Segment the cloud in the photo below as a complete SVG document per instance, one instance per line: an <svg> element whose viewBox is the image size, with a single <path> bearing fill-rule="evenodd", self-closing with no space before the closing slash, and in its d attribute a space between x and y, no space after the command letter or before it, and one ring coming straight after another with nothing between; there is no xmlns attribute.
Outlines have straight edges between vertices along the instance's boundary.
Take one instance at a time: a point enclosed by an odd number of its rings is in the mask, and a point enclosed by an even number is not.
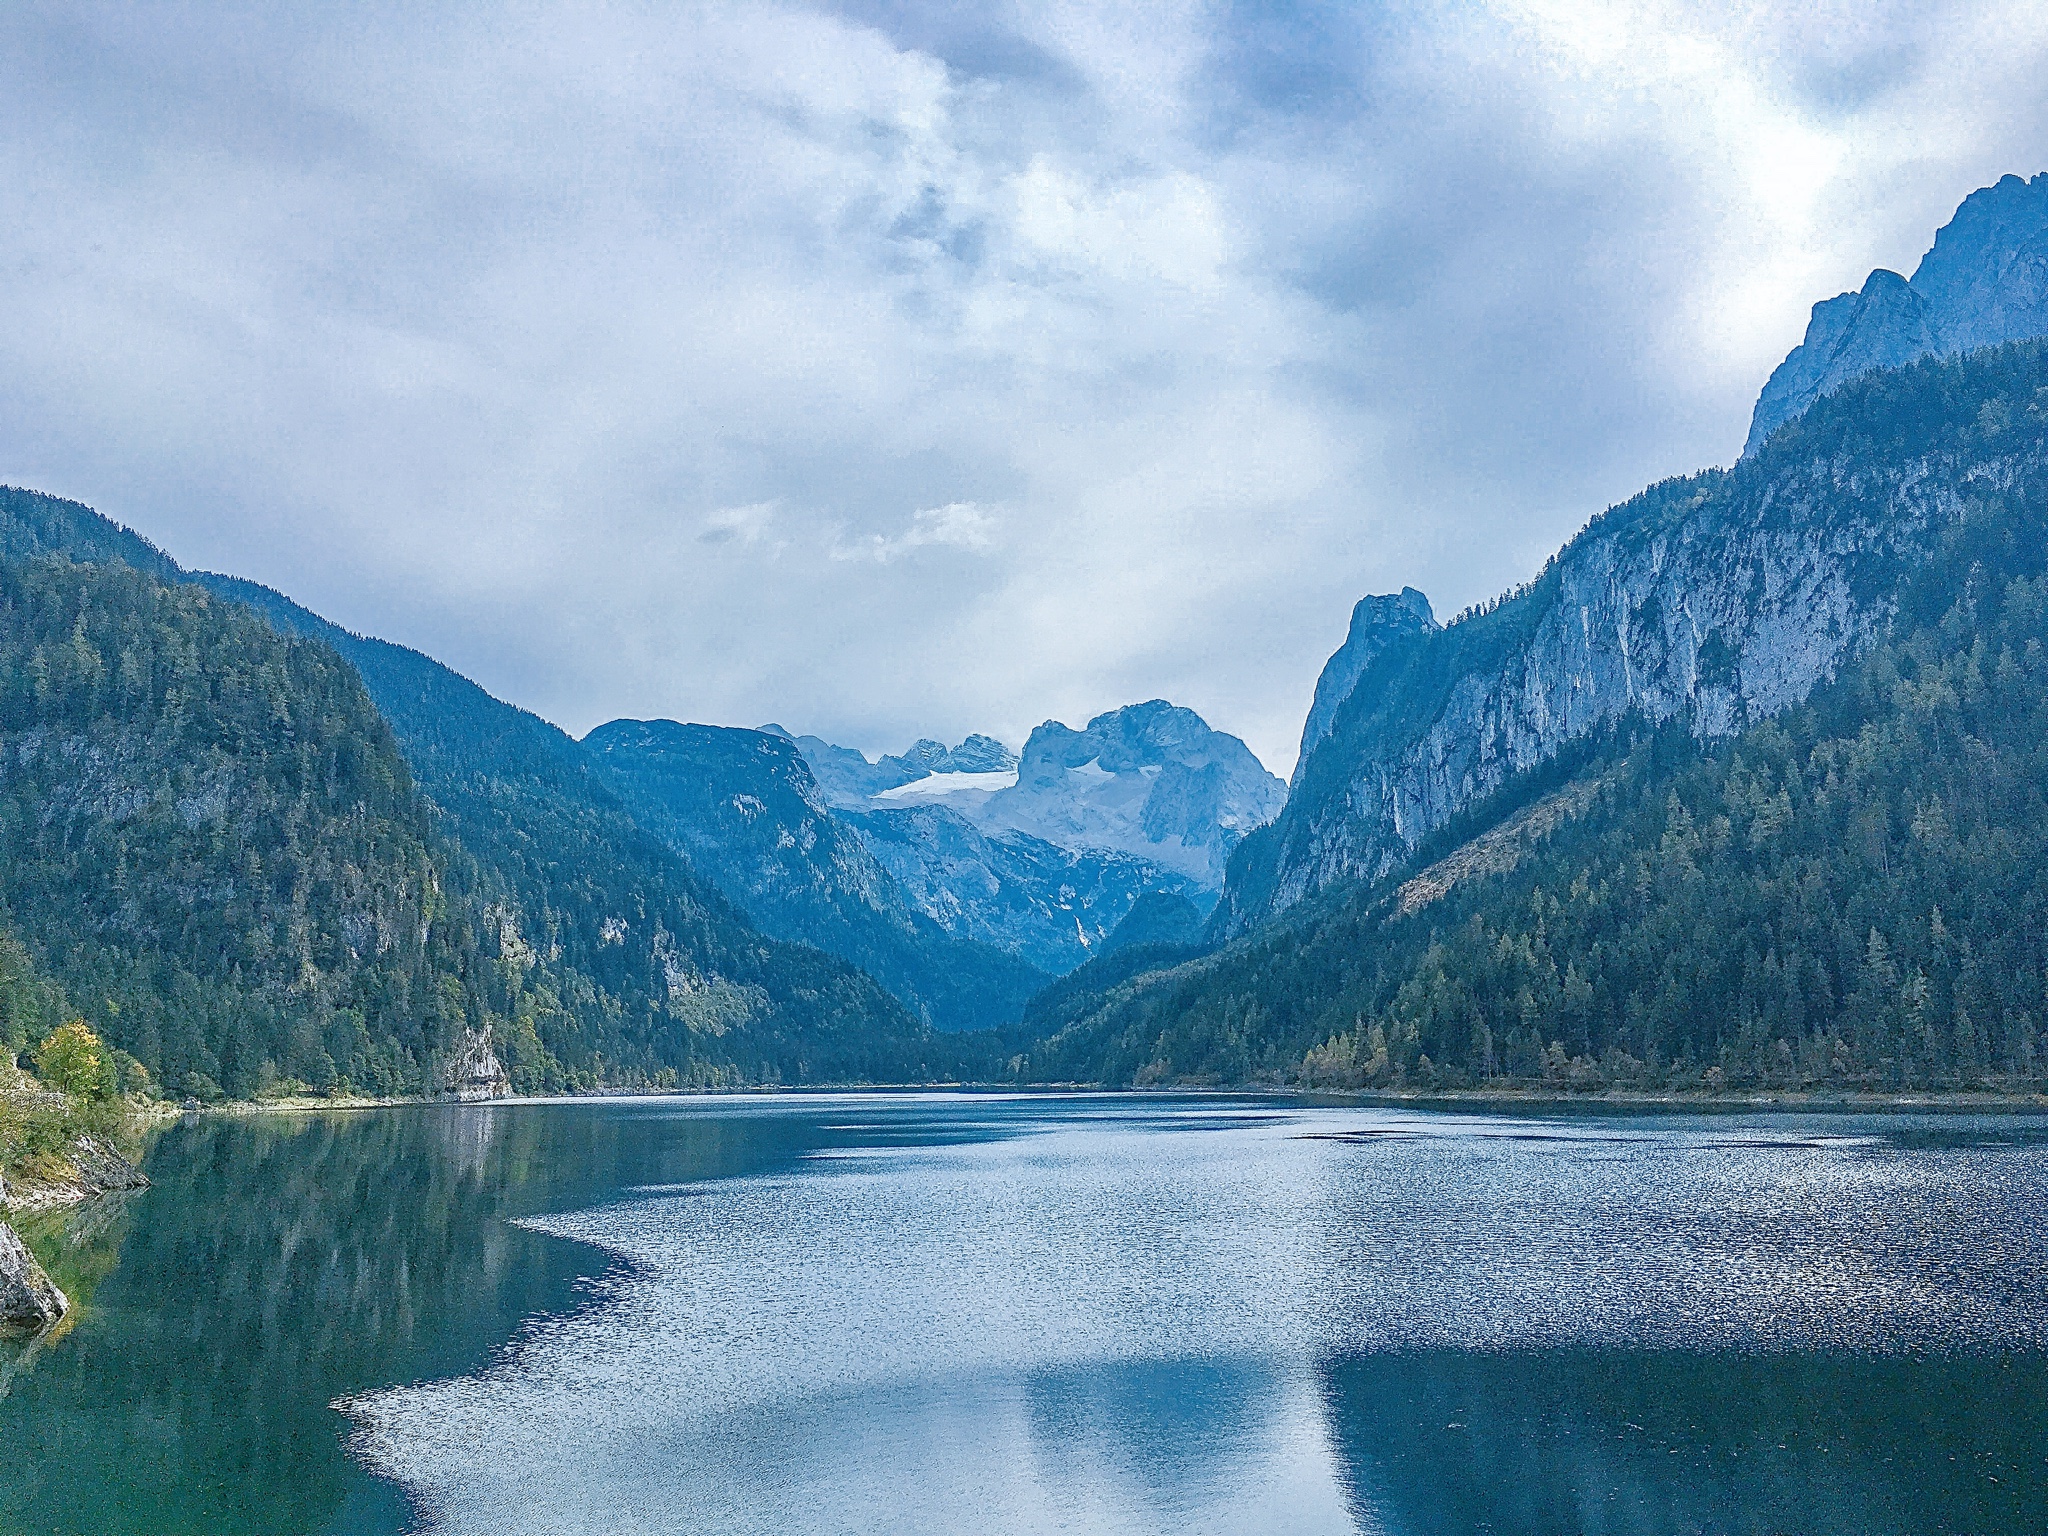
<svg viewBox="0 0 2048 1536"><path fill-rule="evenodd" d="M915 550L935 547L977 552L989 549L997 522L987 510L971 502L957 502L916 511L904 531L896 536L873 534L854 544L834 544L831 557L837 560L865 560L884 565Z"/></svg>
<svg viewBox="0 0 2048 1536"><path fill-rule="evenodd" d="M0 478L88 499L193 562L265 579L342 622L419 646L576 731L615 715L783 722L876 749L979 729L1017 740L1036 722L1166 695L1241 733L1283 774L1316 676L1358 594L1419 584L1447 611L1522 578L1587 516L1652 479L1733 457L1757 387L1818 299L1914 261L1961 195L2004 172L2048 169L2047 21L2024 5L1752 7L1521 3L1397 6L570 4L307 9L25 4L0 14L0 176Z"/></svg>

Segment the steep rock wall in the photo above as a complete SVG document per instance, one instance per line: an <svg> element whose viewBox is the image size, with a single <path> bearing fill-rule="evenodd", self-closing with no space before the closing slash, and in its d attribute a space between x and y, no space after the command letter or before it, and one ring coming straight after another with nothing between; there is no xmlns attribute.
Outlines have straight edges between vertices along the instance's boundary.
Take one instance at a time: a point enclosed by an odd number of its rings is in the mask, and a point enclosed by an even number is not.
<svg viewBox="0 0 2048 1536"><path fill-rule="evenodd" d="M1702 739L1726 735L1802 700L1887 621L1899 576L1961 512L1971 494L1999 489L2042 465L2048 418L2035 391L2048 382L2048 355L2037 345L1979 354L1980 362L1927 363L1850 388L1752 462L1657 486L1593 522L1528 588L1445 629L1395 641L1362 674L1274 826L1249 839L1234 860L1214 931L1227 938L1340 881L1380 879L1399 865L1422 839L1529 768L1632 714L1657 725L1677 720ZM1941 413L1978 413L1986 387L2031 404L2022 421L2006 411L1999 450L1966 457L1932 448L1938 434L1976 430ZM1906 425L1896 442L1846 441L1858 410L1889 411Z"/></svg>

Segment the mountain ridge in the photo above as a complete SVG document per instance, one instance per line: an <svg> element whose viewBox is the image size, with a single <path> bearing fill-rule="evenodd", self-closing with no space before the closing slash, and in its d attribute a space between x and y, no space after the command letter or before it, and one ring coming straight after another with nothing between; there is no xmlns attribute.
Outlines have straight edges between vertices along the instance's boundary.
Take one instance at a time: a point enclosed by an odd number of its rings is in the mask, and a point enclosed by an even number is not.
<svg viewBox="0 0 2048 1536"><path fill-rule="evenodd" d="M1971 488L1940 473L1938 435L1967 426L1944 418L1950 386L1981 370L2025 376L2033 354L1994 349L1965 368L1953 358L1914 364L1927 418L1901 421L1888 443L1850 442L1856 411L1809 415L1779 430L1763 452L1735 467L1664 482L1602 514L1552 558L1536 581L1462 622L1395 640L1365 669L1274 826L1247 840L1232 865L1215 933L1237 936L1316 891L1343 881L1380 879L1428 834L1515 776L1634 712L1654 724L1680 718L1701 738L1722 737L1801 699L1885 621L1889 575L1954 520ZM1883 393L1910 369L1867 376L1853 385ZM1832 519L1815 515L1822 502L1854 511Z"/></svg>
<svg viewBox="0 0 2048 1536"><path fill-rule="evenodd" d="M666 721L614 720L592 730L582 740L608 782L647 826L670 843L771 937L813 945L861 967L928 1024L948 1031L1014 1025L1029 997L1051 977L1003 949L953 934L915 907L854 831L830 810L795 742L785 734Z"/></svg>
<svg viewBox="0 0 2048 1536"><path fill-rule="evenodd" d="M1884 268L1873 270L1863 288L1815 304L1804 338L1769 377L1756 403L1742 457L1754 456L1773 431L1849 381L1873 369L1902 366L1925 356L1954 354L1991 345L2048 336L2048 171L2027 180L2013 174L1970 194L1938 233L1910 279Z"/></svg>
<svg viewBox="0 0 2048 1536"><path fill-rule="evenodd" d="M1366 669L1281 823L1243 846L1202 952L1169 948L1122 965L1101 960L1033 1003L1045 1032L1019 1070L1027 1080L1357 1087L1535 1083L1554 1089L1846 1085L1868 1090L2038 1081L2043 1068L2040 933L2048 922L2048 805L2040 786L2048 607L2048 343L2026 341L1864 375L1818 403L1740 467L1663 483L1593 522L1579 551L1624 616L1644 611L1634 565L1705 588L1694 619L1755 597L1713 666L1698 665L1712 629L1685 647L1616 647L1645 676L1618 684L1520 755L1445 760L1430 743L1462 741L1470 750L1561 716L1523 713L1544 689L1496 686L1550 660L1561 613L1583 639L1598 629L1575 595L1570 546L1529 588L1439 633L1405 636ZM1245 889L1293 852L1308 862L1336 847L1339 867L1260 913ZM1442 816L1395 820L1375 794L1411 768L1447 794ZM1774 616L1775 634L1807 640L1742 684L1756 618ZM1761 538L1779 561L1738 557Z"/></svg>

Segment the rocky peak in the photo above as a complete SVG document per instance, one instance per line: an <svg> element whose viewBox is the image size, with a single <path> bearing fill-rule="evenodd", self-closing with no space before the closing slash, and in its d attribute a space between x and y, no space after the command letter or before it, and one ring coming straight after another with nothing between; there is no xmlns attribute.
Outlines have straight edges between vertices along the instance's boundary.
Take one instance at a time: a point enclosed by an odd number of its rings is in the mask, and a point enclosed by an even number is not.
<svg viewBox="0 0 2048 1536"><path fill-rule="evenodd" d="M2048 171L2028 181L2012 174L1966 198L1909 280L1884 268L1873 271L1862 289L1815 304L1805 338L1774 371L1757 401L1743 456L1753 455L1773 431L1852 379L1877 368L1901 366L1924 356L1952 354L2006 342L2048 336Z"/></svg>
<svg viewBox="0 0 2048 1536"><path fill-rule="evenodd" d="M923 737L904 752L871 761L857 749L836 745L814 736L793 737L779 725L761 726L762 732L793 743L810 769L827 804L836 810L867 809L886 791L938 774L1006 772L1017 768L1018 757L995 738L977 733L968 735L960 744L949 749L943 742Z"/></svg>
<svg viewBox="0 0 2048 1536"><path fill-rule="evenodd" d="M948 750L943 742L922 737L903 753L892 757L885 757L880 760L883 764L898 763L909 769L920 770L924 775L942 770L937 766L944 762L948 754Z"/></svg>
<svg viewBox="0 0 2048 1536"><path fill-rule="evenodd" d="M1338 710L1351 695L1361 675L1390 643L1408 634L1432 631L1437 627L1428 598L1416 588L1404 587L1398 594L1365 596L1355 605L1344 644L1330 658L1319 677L1314 699L1306 722L1292 782L1298 783L1303 766L1315 746L1330 734Z"/></svg>
<svg viewBox="0 0 2048 1536"><path fill-rule="evenodd" d="M1136 854L1195 879L1203 889L1218 889L1230 852L1247 832L1278 815L1286 790L1238 738L1213 729L1195 712L1160 699L1098 714L1080 732L1053 720L1033 730L1020 760L1017 785L993 794L975 814L982 825L1027 833L1063 847L1111 849Z"/></svg>
<svg viewBox="0 0 2048 1536"><path fill-rule="evenodd" d="M984 734L974 733L949 751L933 771L969 773L1001 772L1017 769L1019 757L999 741Z"/></svg>

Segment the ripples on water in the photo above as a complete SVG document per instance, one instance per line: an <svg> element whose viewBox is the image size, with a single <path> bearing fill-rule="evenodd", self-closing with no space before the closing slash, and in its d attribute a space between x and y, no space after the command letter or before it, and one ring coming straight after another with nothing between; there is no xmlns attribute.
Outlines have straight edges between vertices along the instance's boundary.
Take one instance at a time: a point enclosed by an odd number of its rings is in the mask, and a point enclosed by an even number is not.
<svg viewBox="0 0 2048 1536"><path fill-rule="evenodd" d="M411 1490L431 1528L455 1532L1775 1531L2043 1529L2044 1170L2042 1152L1993 1122L1905 1137L1898 1122L1529 1119L1351 1110L1148 1110L1076 1104L875 1101L867 1125L790 1173L666 1189L529 1225L606 1249L626 1261L598 1305L535 1325L482 1374L371 1393L347 1402L361 1457Z"/></svg>

